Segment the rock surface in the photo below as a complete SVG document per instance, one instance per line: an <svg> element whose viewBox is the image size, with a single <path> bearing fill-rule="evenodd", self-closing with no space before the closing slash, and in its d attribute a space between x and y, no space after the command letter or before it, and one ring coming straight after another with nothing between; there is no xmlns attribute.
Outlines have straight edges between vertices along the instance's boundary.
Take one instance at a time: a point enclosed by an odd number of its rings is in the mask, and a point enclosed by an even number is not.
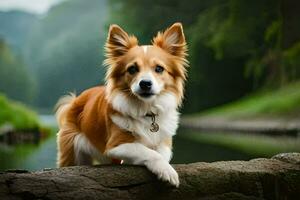
<svg viewBox="0 0 300 200"><path fill-rule="evenodd" d="M244 199L249 200L270 199L299 199L300 195L300 153L292 153L290 154L281 154L269 159L261 158L248 161L225 161L209 163L198 162L198 163L173 165L179 173L181 184L179 188L175 188L166 183L158 181L155 176L142 166L113 165L91 166L79 166L33 172L27 172L23 170L0 172L0 200L12 199L10 200L29 199L60 200L69 199L83 199L87 200L92 199L104 200L129 199L198 199L215 200Z"/></svg>

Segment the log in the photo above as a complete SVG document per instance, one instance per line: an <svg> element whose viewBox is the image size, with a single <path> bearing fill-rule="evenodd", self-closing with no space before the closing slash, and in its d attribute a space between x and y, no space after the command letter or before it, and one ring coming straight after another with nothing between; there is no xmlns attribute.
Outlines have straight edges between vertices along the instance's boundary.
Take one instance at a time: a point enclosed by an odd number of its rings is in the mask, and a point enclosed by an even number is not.
<svg viewBox="0 0 300 200"><path fill-rule="evenodd" d="M261 199L292 199L299 199L300 195L300 153L279 154L271 159L261 158L248 161L224 161L209 163L200 162L189 164L178 164L174 166L179 174L181 183L178 189L166 183L160 181L143 166L117 165L81 166L68 167L57 169L47 169L35 172L30 172L23 170L13 170L0 173L0 199L3 200L30 200L38 199L49 200L79 199L90 200L143 199L164 199L168 200L187 199L223 200L236 199L256 200Z"/></svg>

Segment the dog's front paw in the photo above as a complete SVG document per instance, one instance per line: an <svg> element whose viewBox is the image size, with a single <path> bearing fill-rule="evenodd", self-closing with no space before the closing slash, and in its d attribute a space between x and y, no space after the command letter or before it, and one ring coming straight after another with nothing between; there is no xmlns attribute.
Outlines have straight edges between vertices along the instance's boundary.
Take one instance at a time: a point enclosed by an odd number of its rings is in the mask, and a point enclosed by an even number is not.
<svg viewBox="0 0 300 200"><path fill-rule="evenodd" d="M164 160L156 160L148 163L146 165L149 170L158 176L158 178L164 181L167 181L173 185L177 187L179 186L179 177L177 173L174 169L169 163Z"/></svg>

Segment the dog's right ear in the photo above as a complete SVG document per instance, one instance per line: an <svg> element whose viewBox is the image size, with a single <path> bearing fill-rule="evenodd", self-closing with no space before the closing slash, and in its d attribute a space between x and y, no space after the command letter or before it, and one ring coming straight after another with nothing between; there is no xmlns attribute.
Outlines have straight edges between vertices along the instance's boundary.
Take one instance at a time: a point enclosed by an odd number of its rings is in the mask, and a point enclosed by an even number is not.
<svg viewBox="0 0 300 200"><path fill-rule="evenodd" d="M106 55L107 59L115 59L123 55L128 52L129 49L137 45L138 45L138 43L137 38L133 36L129 36L122 28L117 25L114 24L110 26L108 35L105 47Z"/></svg>

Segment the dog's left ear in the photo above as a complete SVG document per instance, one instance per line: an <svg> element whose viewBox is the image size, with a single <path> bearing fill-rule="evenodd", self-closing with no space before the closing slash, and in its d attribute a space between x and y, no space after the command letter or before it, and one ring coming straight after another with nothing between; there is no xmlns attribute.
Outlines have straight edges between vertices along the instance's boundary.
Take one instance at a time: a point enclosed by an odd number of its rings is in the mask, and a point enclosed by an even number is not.
<svg viewBox="0 0 300 200"><path fill-rule="evenodd" d="M186 55L187 48L184 34L182 24L177 22L178 23L175 23L164 32L162 33L159 32L155 38L153 40L153 45L155 45L163 49L169 53L175 56L185 57Z"/></svg>

